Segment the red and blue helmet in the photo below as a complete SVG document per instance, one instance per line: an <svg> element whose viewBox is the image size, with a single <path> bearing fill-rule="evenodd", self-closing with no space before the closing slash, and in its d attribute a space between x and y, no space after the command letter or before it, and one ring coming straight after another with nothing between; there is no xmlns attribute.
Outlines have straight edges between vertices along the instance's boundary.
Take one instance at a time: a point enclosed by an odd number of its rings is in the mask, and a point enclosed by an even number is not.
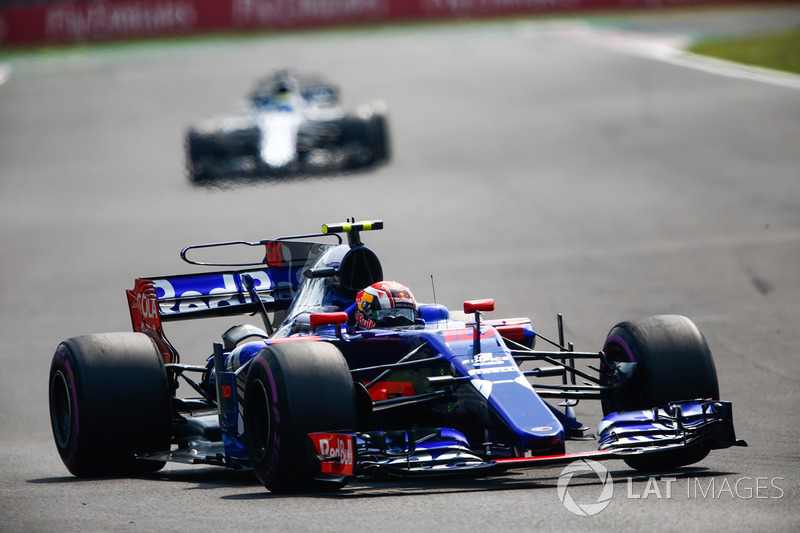
<svg viewBox="0 0 800 533"><path fill-rule="evenodd" d="M355 317L357 326L364 329L370 329L376 327L405 327L414 325L418 309L416 301L409 288L394 281L381 281L372 284L357 294Z"/></svg>

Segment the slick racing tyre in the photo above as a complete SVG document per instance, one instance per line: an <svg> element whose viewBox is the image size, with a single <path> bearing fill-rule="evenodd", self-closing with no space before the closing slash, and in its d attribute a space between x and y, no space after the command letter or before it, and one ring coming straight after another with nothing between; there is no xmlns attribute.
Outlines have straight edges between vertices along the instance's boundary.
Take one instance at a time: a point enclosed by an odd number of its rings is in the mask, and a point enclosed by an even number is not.
<svg viewBox="0 0 800 533"><path fill-rule="evenodd" d="M382 164L387 162L391 159L390 141L389 136L388 119L386 113L382 111L375 111L369 119L369 124L371 135L370 143L373 155L374 164Z"/></svg>
<svg viewBox="0 0 800 533"><path fill-rule="evenodd" d="M161 469L165 462L135 459L137 454L170 450L171 394L162 358L153 341L142 333L108 333L70 338L59 344L53 357L49 379L49 401L52 429L59 454L69 471L77 477L104 477L148 474Z"/></svg>
<svg viewBox="0 0 800 533"><path fill-rule="evenodd" d="M267 489L276 493L297 493L339 489L343 484L315 480L321 468L308 434L314 432L353 429L357 423L353 380L345 360L338 348L329 343L300 341L275 344L264 348L252 362L247 377L244 402L244 439L253 470Z"/></svg>
<svg viewBox="0 0 800 533"><path fill-rule="evenodd" d="M692 321L685 317L676 315L662 315L619 323L610 330L603 349L608 361L635 362L637 366L631 379L620 387L611 399L602 402L604 415L614 412L650 409L654 407L665 408L671 402L700 399L719 399L718 379L711 353L705 338ZM704 458L709 450L701 446L656 454L630 457L625 459L627 465L640 470L663 470L694 463Z"/></svg>
<svg viewBox="0 0 800 533"><path fill-rule="evenodd" d="M208 183L216 178L215 163L218 159L225 156L224 150L216 142L214 134L205 134L191 128L187 133L185 141L186 163L186 170L189 182L193 184L200 185Z"/></svg>
<svg viewBox="0 0 800 533"><path fill-rule="evenodd" d="M356 169L370 167L387 163L390 159L391 155L388 122L384 104L377 102L361 110L355 115L349 115L342 119L340 144L351 148L347 168Z"/></svg>

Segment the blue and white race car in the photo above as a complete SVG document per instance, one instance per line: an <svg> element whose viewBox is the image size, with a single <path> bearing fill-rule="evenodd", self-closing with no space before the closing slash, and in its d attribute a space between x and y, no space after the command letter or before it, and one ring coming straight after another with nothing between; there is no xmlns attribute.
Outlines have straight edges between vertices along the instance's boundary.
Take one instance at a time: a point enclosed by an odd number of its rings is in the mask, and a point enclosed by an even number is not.
<svg viewBox="0 0 800 533"><path fill-rule="evenodd" d="M348 113L339 105L339 89L318 77L296 75L288 71L279 71L258 82L239 112L231 116L205 120L188 128L185 138L186 168L190 182L199 185L224 179L250 177L256 178L335 173L369 169L387 163L391 157L386 103L378 101L362 105L353 113Z"/></svg>
<svg viewBox="0 0 800 533"><path fill-rule="evenodd" d="M493 299L467 300L458 314L437 303L418 303L406 286L384 279L380 259L361 242L361 232L383 228L381 220L324 225L321 233L249 242L240 241L188 246L180 256L192 265L210 266L192 257L210 248L241 247L264 250L263 261L214 265L225 269L181 275L139 278L127 294L134 331L78 336L61 342L55 352L49 378L50 412L56 445L65 465L74 476L121 476L156 472L169 461L252 470L269 491L290 493L337 489L353 478L495 475L513 469L570 462L579 458L620 459L638 470L663 470L696 463L714 449L746 444L735 436L730 402L720 401L716 372L707 341L688 318L672 315L622 322L612 328L600 352L577 352L564 339L560 315L557 341L538 335L527 318L487 319L494 306ZM162 325L174 320L260 314L263 325L239 324L225 331L204 366L182 364L177 350L168 340ZM566 444L589 429L575 418L573 406L580 400L600 400L605 417L597 424L599 450L567 454ZM550 351L535 349L537 340L553 346ZM189 395L177 394L186 385Z"/></svg>

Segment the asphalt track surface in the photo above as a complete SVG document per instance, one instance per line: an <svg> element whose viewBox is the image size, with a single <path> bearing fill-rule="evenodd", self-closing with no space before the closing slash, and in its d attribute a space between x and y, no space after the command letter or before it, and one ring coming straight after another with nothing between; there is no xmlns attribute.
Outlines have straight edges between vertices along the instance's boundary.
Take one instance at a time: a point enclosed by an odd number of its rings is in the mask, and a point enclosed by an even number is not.
<svg viewBox="0 0 800 533"><path fill-rule="evenodd" d="M543 20L308 33L82 50L11 62L10 77L0 88L0 333L2 337L0 384L0 531L387 531L663 530L798 531L800 483L797 406L800 394L800 90L787 84L714 73L655 58L633 42L670 42L674 36L734 33L798 22L797 7L774 10L687 11L669 15L591 19L595 29ZM130 330L124 292L137 276L190 272L177 255L184 244L302 234L350 217L384 219L384 231L364 234L365 242L381 257L386 275L410 285L420 301L432 301L431 275L438 302L457 309L465 299L494 297L497 317L526 315L543 335L555 336L555 313L564 313L568 339L580 350L599 350L609 328L619 320L664 313L689 315L706 335L714 354L723 398L733 402L737 433L750 447L718 451L694 467L650 478L609 462L615 491L606 509L591 518L574 515L560 502L557 486L562 467L528 471L489 480L387 483L356 482L336 494L290 497L272 495L247 474L173 464L149 479L78 480L68 475L53 445L47 406L47 375L53 351L61 339L85 333ZM325 74L340 84L347 107L379 97L389 103L395 157L390 165L370 174L192 189L183 176L182 133L195 119L227 112L260 75L285 66ZM225 326L211 321L168 331L187 362L202 362ZM603 487L595 473L578 473L567 488L575 503L595 503ZM600 417L599 405L582 402L577 415L594 429ZM594 449L595 442L576 442L569 450Z"/></svg>

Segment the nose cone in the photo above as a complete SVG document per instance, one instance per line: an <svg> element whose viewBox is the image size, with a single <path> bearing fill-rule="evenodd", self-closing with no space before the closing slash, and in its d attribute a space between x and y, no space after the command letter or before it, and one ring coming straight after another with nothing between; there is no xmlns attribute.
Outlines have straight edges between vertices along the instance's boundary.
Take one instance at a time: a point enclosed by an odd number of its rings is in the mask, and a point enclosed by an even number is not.
<svg viewBox="0 0 800 533"><path fill-rule="evenodd" d="M506 424L517 437L521 455L529 451L534 455L544 455L564 453L565 430L550 408L534 391L523 375L516 380L499 382L475 383L482 380L472 380Z"/></svg>
<svg viewBox="0 0 800 533"><path fill-rule="evenodd" d="M535 427L530 430L521 436L521 444L523 451L535 456L546 455L555 455L565 453L565 440L563 428L559 422L557 427L547 426Z"/></svg>

